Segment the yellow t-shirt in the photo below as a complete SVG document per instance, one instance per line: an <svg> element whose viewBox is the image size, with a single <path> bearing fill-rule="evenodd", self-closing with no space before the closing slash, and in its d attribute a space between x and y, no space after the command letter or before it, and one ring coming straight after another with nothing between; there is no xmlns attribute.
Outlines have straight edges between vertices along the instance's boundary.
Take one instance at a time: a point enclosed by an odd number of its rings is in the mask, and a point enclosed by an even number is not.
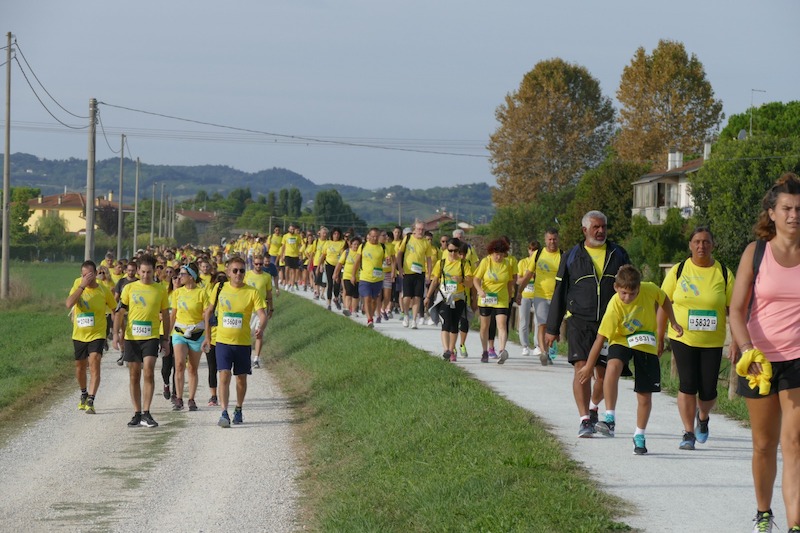
<svg viewBox="0 0 800 533"><path fill-rule="evenodd" d="M417 238L412 235L407 240L404 238L399 245L397 249L397 254L403 253L403 270L405 274L425 273L427 269L427 258L430 257L432 247L429 241L424 238Z"/></svg>
<svg viewBox="0 0 800 533"><path fill-rule="evenodd" d="M204 288L196 287L191 290L184 286L176 289L170 294L171 309L176 310L175 320L177 324L189 325L193 325L203 321L203 312L209 306L208 293Z"/></svg>
<svg viewBox="0 0 800 533"><path fill-rule="evenodd" d="M534 258L529 256L520 260L519 259L517 273L520 280L524 277L527 271L535 271L530 265L533 263ZM524 288L522 288L522 297L529 299L534 297L534 289L535 285L534 278L533 275Z"/></svg>
<svg viewBox="0 0 800 533"><path fill-rule="evenodd" d="M346 244L344 240L335 241L331 240L327 240L325 248L325 260L327 264L334 266L338 263L343 251L344 251Z"/></svg>
<svg viewBox="0 0 800 533"><path fill-rule="evenodd" d="M126 275L124 269L120 274L116 274L113 270L110 270L110 273L111 279L114 285L116 285L118 281L124 277Z"/></svg>
<svg viewBox="0 0 800 533"><path fill-rule="evenodd" d="M169 300L166 289L159 283L154 283L147 285L138 280L125 286L120 297L120 302L127 306L127 323L125 335L125 340L145 340L159 337L159 330L161 326L161 311L169 309Z"/></svg>
<svg viewBox="0 0 800 533"><path fill-rule="evenodd" d="M384 245L379 244L372 244L367 242L360 245L357 252L354 254L354 258L361 256L359 279L366 282L373 283L384 280L383 265L385 254Z"/></svg>
<svg viewBox="0 0 800 533"><path fill-rule="evenodd" d="M316 249L318 245L316 240L311 243L305 243L303 248L304 264L308 265L309 263L314 257L316 253Z"/></svg>
<svg viewBox="0 0 800 533"><path fill-rule="evenodd" d="M391 273L392 269L392 265L395 259L395 244L392 242L386 242L385 245L385 254L383 262L383 270L384 274Z"/></svg>
<svg viewBox="0 0 800 533"><path fill-rule="evenodd" d="M264 300L256 289L248 285L238 288L233 287L227 282L220 291L219 300L215 311L217 316L218 324L216 328L216 342L231 345L250 346L251 342L250 320L253 313L266 307Z"/></svg>
<svg viewBox="0 0 800 533"><path fill-rule="evenodd" d="M323 252L324 251L328 241L317 240L315 243L315 247L313 261L314 266L319 266L321 261L321 257Z"/></svg>
<svg viewBox="0 0 800 533"><path fill-rule="evenodd" d="M274 257L279 255L280 251L283 241L283 237L280 235L272 234L269 238L268 254Z"/></svg>
<svg viewBox="0 0 800 533"><path fill-rule="evenodd" d="M607 243L597 248L594 248L586 246L585 248L591 259L595 268L597 278L599 279L602 277L607 247ZM610 274L614 275L617 273L612 273Z"/></svg>
<svg viewBox="0 0 800 533"><path fill-rule="evenodd" d="M104 285L99 283L97 288L86 287L73 307L73 328L72 339L83 342L88 342L106 337L106 311L108 307L112 309L117 305L111 291ZM74 293L81 284L82 278L77 278L68 294Z"/></svg>
<svg viewBox="0 0 800 533"><path fill-rule="evenodd" d="M113 291L115 283L107 277L105 281L98 281L98 284L103 285L108 291L112 296L113 301ZM106 314L110 314L116 308L116 302L115 304L106 309Z"/></svg>
<svg viewBox="0 0 800 533"><path fill-rule="evenodd" d="M353 252L348 248L341 253L339 258L339 262L342 266L341 273L341 279L346 280L351 280L353 276L354 262L355 257ZM358 273L356 273L356 281L358 281Z"/></svg>
<svg viewBox="0 0 800 533"><path fill-rule="evenodd" d="M442 261L437 261L433 268L431 279L436 279L440 281L439 289L443 295L457 294L456 300L461 300L465 299L466 293L466 288L464 284L464 279L457 281L453 278L461 278L463 269L463 278L470 278L473 274L473 270L470 264L464 259L462 268L462 260L454 260L444 259L444 275L442 279Z"/></svg>
<svg viewBox="0 0 800 533"><path fill-rule="evenodd" d="M284 257L299 257L300 253L300 239L298 235L293 233L286 233L282 239L282 245L285 245L284 252Z"/></svg>
<svg viewBox="0 0 800 533"><path fill-rule="evenodd" d="M508 283L513 280L514 272L511 262L507 261L508 257L499 263L494 262L490 256L486 256L480 263L474 274L474 277L481 280L483 290L486 294L485 298L479 298L478 305L482 307L507 308L509 303Z"/></svg>
<svg viewBox="0 0 800 533"><path fill-rule="evenodd" d="M728 270L727 286L721 270L722 266L717 260L711 267L701 267L694 264L690 259L686 259L680 280L676 280L677 264L667 274L661 287L673 303L673 308L676 320L684 329L683 337L678 337L670 324L667 337L693 347L711 348L724 346L726 336L727 308L730 304L735 276Z"/></svg>
<svg viewBox="0 0 800 533"><path fill-rule="evenodd" d="M272 275L264 271L260 274L256 274L255 271L249 271L245 274L244 281L245 284L255 288L259 292L266 305L267 293L272 291Z"/></svg>
<svg viewBox="0 0 800 533"><path fill-rule="evenodd" d="M556 277L561 259L561 253L559 249L554 252L543 250L538 259L535 266L535 273L534 296L536 298L552 299L556 282Z"/></svg>
<svg viewBox="0 0 800 533"><path fill-rule="evenodd" d="M609 345L617 344L630 347L643 352L657 355L656 338L657 326L655 304L662 305L666 296L665 292L652 282L641 282L638 296L630 304L624 304L616 293L610 300L598 330L599 334L607 338Z"/></svg>

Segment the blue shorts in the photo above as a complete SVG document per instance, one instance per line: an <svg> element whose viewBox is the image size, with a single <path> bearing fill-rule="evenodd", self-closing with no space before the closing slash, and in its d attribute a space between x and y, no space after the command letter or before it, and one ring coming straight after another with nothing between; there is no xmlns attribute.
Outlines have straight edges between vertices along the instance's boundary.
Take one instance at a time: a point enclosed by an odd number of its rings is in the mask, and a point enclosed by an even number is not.
<svg viewBox="0 0 800 533"><path fill-rule="evenodd" d="M383 286L383 281L371 282L363 281L359 281L358 292L359 297L363 298L367 297L374 298L378 298L381 294Z"/></svg>
<svg viewBox="0 0 800 533"><path fill-rule="evenodd" d="M184 335L177 333L172 333L171 337L173 346L176 346L180 344L184 344L188 346L191 351L197 352L201 352L202 348L202 344L205 338L204 334L200 336L197 340L193 340L185 337Z"/></svg>
<svg viewBox="0 0 800 533"><path fill-rule="evenodd" d="M251 349L250 345L231 345L217 342L216 349L217 371L232 371L233 375L251 374Z"/></svg>

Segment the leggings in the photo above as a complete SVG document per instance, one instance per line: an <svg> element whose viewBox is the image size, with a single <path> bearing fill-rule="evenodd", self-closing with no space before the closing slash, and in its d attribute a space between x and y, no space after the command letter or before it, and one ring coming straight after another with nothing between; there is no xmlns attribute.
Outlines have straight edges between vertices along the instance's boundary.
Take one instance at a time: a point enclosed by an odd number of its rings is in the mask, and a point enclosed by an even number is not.
<svg viewBox="0 0 800 533"><path fill-rule="evenodd" d="M174 368L174 354L172 342L170 339L169 346L169 353L162 355L162 362L161 373L164 385L170 385L170 377L172 374L172 386L174 391L175 386L175 382L173 370Z"/></svg>
<svg viewBox="0 0 800 533"><path fill-rule="evenodd" d="M208 379L208 383L210 388L216 388L218 383L217 380L217 370L216 349L215 344L212 344L209 352L205 353L209 372Z"/></svg>
<svg viewBox="0 0 800 533"><path fill-rule="evenodd" d="M325 269L327 276L328 281L327 288L327 299L331 301L332 296L339 297L341 288L340 283L336 283L333 278L335 266L325 262Z"/></svg>
<svg viewBox="0 0 800 533"><path fill-rule="evenodd" d="M690 395L698 394L701 401L711 401L717 398L717 385L722 355L722 347L704 348L692 347L675 340L670 340L678 371L680 392Z"/></svg>

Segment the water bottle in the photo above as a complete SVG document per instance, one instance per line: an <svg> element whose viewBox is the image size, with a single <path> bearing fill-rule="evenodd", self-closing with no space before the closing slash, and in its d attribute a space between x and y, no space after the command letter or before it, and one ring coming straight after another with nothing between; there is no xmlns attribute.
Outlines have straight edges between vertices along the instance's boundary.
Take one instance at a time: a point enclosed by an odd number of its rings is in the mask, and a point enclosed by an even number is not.
<svg viewBox="0 0 800 533"><path fill-rule="evenodd" d="M548 354L549 357L551 361L555 360L555 359L557 355L557 342L553 341L549 349Z"/></svg>

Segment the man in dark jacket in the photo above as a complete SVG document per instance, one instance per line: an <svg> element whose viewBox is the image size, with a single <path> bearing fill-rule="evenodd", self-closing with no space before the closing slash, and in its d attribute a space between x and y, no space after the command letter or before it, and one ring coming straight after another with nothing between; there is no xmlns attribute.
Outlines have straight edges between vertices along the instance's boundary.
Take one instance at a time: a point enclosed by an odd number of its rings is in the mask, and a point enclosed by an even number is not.
<svg viewBox="0 0 800 533"><path fill-rule="evenodd" d="M595 372L596 379L593 390L590 381L582 385L577 378L577 373L585 364L608 303L615 293L614 280L619 267L630 262L627 252L620 246L606 240L607 218L601 211L590 211L582 218L582 231L586 239L564 254L556 278L556 285L548 316L545 339L548 348L559 338L560 326L566 312L570 313L567 325L568 349L568 360L574 367L573 393L581 420L578 437L592 437L597 419L598 404L603 398L603 379L605 371L607 346L603 350Z"/></svg>

